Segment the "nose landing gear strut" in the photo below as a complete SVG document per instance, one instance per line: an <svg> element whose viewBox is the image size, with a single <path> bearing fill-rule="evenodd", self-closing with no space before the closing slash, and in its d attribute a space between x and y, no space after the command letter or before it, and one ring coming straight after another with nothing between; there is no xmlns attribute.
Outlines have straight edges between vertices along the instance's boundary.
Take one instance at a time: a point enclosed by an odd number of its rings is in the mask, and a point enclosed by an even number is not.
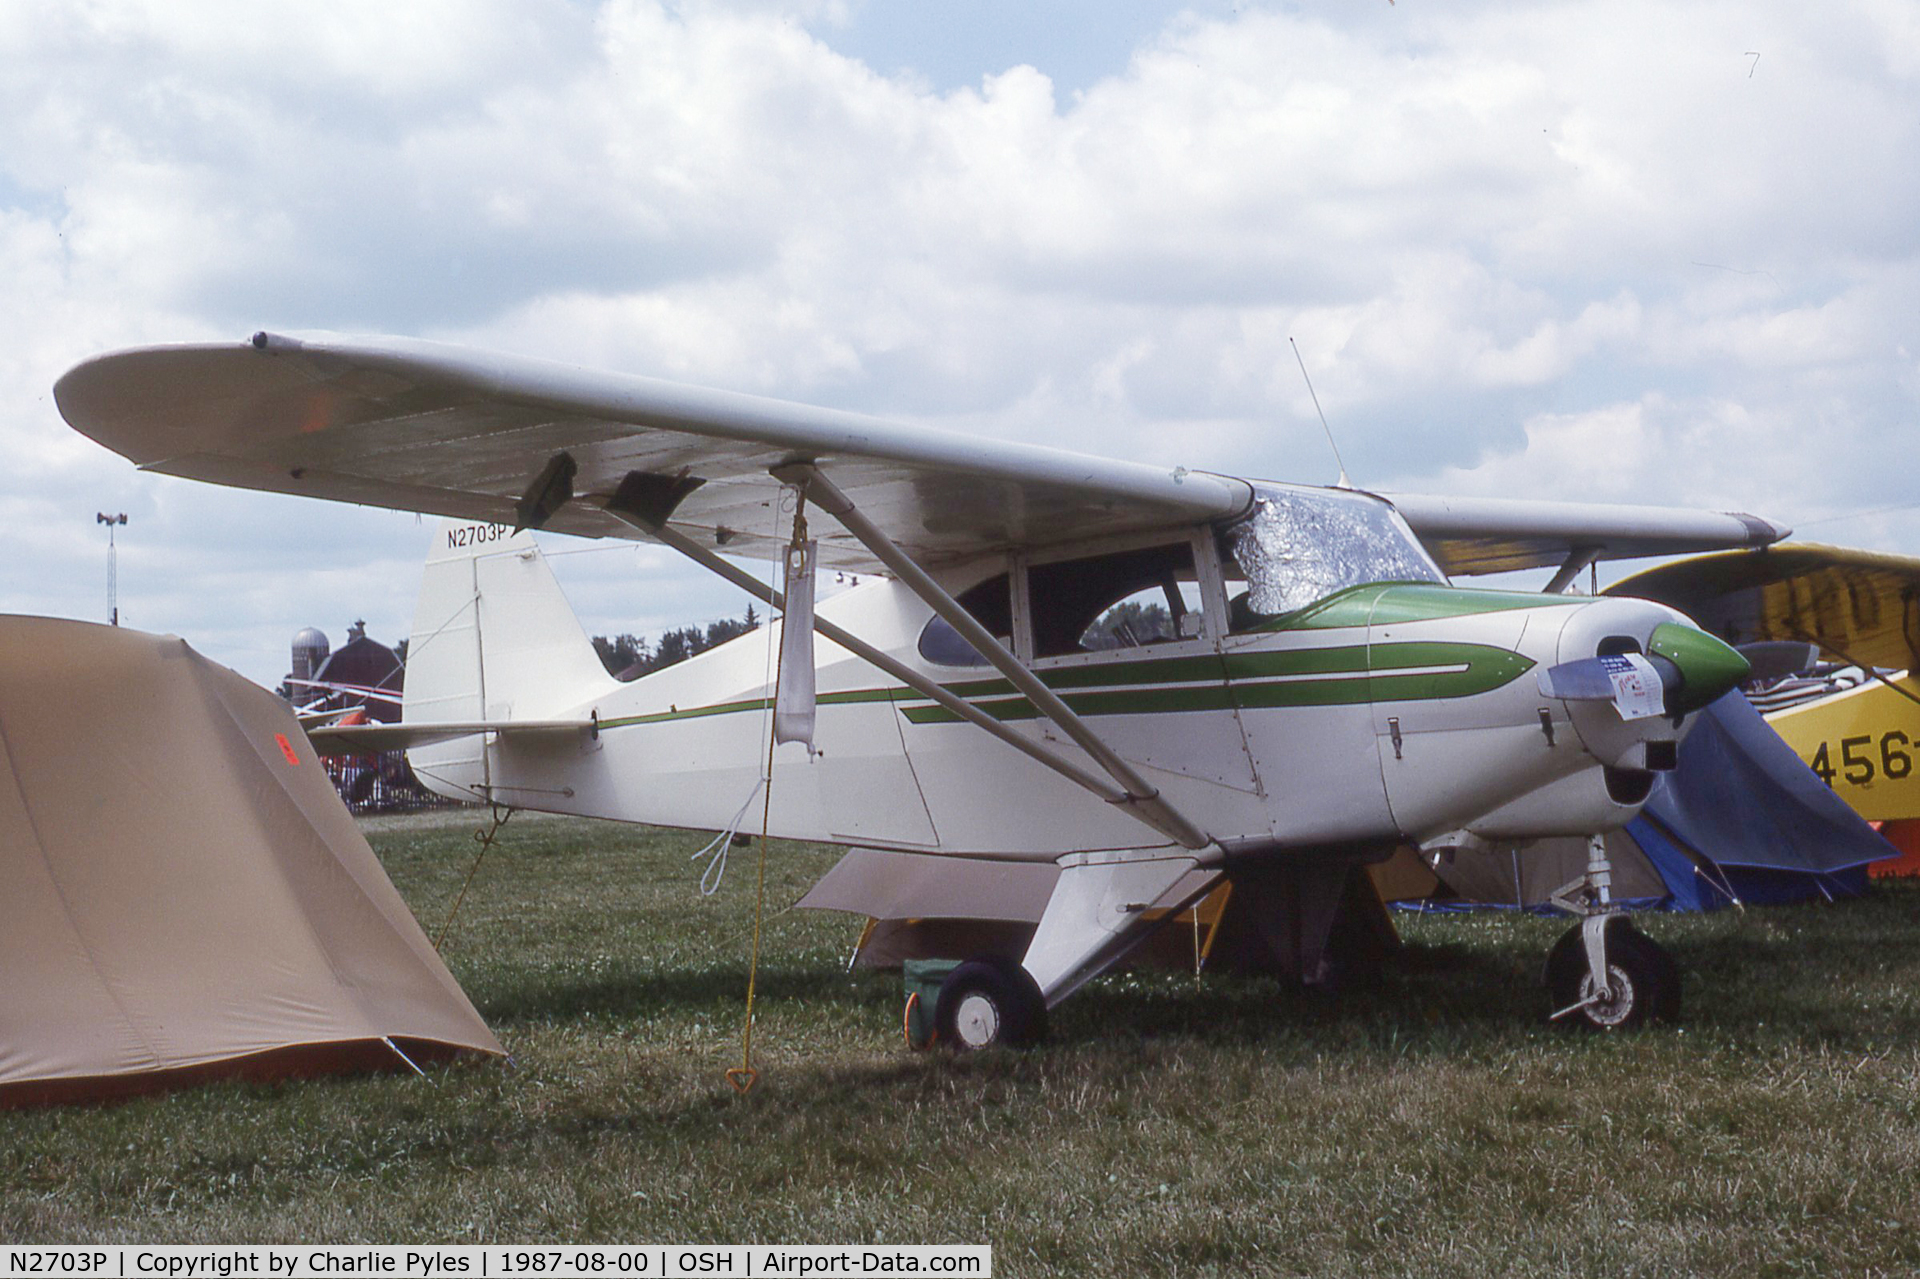
<svg viewBox="0 0 1920 1279"><path fill-rule="evenodd" d="M1546 963L1546 980L1555 1009L1549 1020L1588 1029L1609 1030L1636 1027L1655 1020L1671 1021L1679 1015L1680 987L1678 967L1667 952L1633 926L1628 916L1611 902L1611 867L1603 836L1591 836L1586 872L1550 895L1552 905L1580 919L1552 948Z"/></svg>

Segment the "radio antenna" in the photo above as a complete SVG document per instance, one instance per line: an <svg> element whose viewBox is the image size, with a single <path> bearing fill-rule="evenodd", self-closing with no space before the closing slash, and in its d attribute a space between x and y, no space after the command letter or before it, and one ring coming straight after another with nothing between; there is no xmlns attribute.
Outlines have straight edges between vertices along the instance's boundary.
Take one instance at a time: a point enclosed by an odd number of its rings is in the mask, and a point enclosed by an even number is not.
<svg viewBox="0 0 1920 1279"><path fill-rule="evenodd" d="M1335 487L1348 488L1352 487L1332 432L1319 401L1294 338L1290 334L1288 343L1292 346L1311 397L1336 460L1339 472Z"/></svg>

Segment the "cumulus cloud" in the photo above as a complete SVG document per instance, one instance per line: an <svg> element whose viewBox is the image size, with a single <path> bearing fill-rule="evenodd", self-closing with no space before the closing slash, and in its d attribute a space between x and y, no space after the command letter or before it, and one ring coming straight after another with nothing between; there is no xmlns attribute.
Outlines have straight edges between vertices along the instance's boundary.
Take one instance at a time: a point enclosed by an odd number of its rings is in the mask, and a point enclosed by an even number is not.
<svg viewBox="0 0 1920 1279"><path fill-rule="evenodd" d="M309 13L248 4L33 0L1 10L0 259L14 304L0 313L0 509L27 549L0 579L5 608L96 615L105 548L86 525L97 505L132 513L122 576L130 619L217 640L250 675L272 679L291 630L365 616L390 638L403 630L420 536L409 519L197 488L137 475L60 424L47 390L65 366L103 347L243 335L260 326L396 332L463 341L1095 451L1280 478L1332 479L1332 462L1288 339L1296 338L1356 481L1387 487L1740 506L1793 522L1896 504L1919 392L1920 176L1912 6L1868 0L1823 7L1709 2L1160 10L1137 45L1098 76L1035 42L1030 57L957 77L853 57L877 17L861 2L454 0L403 6L351 0ZM646 630L659 609L620 598L630 568L659 583L687 580L635 553L593 553L566 568L594 630ZM1896 515L1828 529L1910 551L1920 523ZM711 618L735 606L673 585L651 593Z"/></svg>

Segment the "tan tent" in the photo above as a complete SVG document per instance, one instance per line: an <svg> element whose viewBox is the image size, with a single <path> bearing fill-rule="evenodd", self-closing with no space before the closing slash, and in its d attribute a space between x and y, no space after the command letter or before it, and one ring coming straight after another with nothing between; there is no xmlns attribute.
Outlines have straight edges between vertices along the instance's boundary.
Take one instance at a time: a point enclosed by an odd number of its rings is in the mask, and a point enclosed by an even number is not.
<svg viewBox="0 0 1920 1279"><path fill-rule="evenodd" d="M284 702L172 638L71 621L0 616L0 971L0 1105L96 1098L220 1077L268 1077L403 1065L469 1051L499 1055L502 1049L440 961L356 827Z"/></svg>

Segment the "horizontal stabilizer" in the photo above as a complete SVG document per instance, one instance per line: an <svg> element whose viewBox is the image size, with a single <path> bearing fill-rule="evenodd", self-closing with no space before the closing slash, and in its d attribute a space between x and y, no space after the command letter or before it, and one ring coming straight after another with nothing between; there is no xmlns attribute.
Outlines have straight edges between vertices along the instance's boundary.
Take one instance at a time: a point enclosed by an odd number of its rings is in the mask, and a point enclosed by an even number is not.
<svg viewBox="0 0 1920 1279"><path fill-rule="evenodd" d="M598 730L594 720L549 720L545 721L475 721L432 723L379 723L321 727L310 730L308 736L316 751L323 755L360 755L407 749L487 733L521 737L586 733Z"/></svg>

